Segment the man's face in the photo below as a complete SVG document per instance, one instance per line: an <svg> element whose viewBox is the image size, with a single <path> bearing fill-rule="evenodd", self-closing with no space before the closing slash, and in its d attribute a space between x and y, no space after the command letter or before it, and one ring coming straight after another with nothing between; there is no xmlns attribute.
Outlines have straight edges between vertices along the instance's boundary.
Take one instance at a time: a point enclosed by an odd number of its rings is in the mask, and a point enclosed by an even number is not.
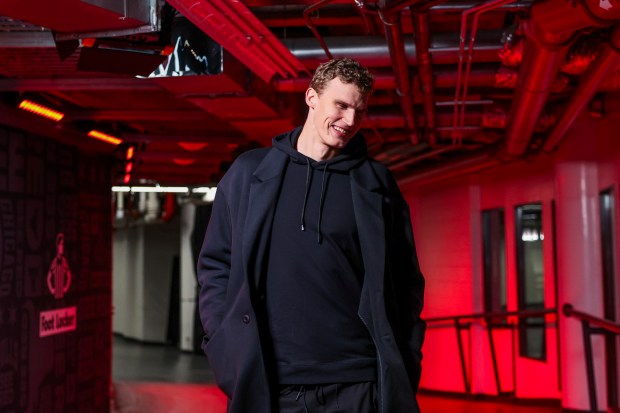
<svg viewBox="0 0 620 413"><path fill-rule="evenodd" d="M314 131L314 137L322 144L336 150L342 149L357 132L361 126L362 118L366 111L368 96L362 95L356 85L344 83L337 77L328 82L320 96L317 91L311 88L306 93L306 102L310 109Z"/></svg>

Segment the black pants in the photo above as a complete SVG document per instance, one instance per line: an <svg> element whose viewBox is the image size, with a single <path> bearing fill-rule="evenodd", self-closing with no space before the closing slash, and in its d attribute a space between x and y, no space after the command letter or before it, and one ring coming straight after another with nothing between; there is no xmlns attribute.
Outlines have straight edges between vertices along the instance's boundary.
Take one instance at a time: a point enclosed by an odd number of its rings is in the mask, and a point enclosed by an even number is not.
<svg viewBox="0 0 620 413"><path fill-rule="evenodd" d="M377 387L375 382L364 382L362 383L328 384L322 385L284 385L280 388L278 413L377 413Z"/></svg>

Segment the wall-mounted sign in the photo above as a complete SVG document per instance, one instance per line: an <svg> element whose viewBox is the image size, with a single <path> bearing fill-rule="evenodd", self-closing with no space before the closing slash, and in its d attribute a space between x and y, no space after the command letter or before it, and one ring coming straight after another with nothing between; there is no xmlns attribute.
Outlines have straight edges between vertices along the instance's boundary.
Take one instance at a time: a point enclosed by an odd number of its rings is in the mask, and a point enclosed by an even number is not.
<svg viewBox="0 0 620 413"><path fill-rule="evenodd" d="M67 332L76 330L77 324L77 316L76 307L74 306L48 311L40 312L39 331L39 336L44 337Z"/></svg>
<svg viewBox="0 0 620 413"><path fill-rule="evenodd" d="M64 295L69 289L71 282L71 274L68 263L64 255L64 237L63 233L58 233L56 239L56 255L53 259L50 265L47 276L47 281L48 289L56 299L62 299Z"/></svg>

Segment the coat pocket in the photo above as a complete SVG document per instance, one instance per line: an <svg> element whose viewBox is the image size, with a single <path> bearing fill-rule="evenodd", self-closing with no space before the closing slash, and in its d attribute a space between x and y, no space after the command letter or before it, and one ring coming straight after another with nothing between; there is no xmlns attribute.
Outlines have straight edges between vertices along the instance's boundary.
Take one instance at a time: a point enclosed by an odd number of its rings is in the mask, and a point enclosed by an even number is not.
<svg viewBox="0 0 620 413"><path fill-rule="evenodd" d="M234 359L232 354L229 354L232 350L231 346L227 345L227 333L222 325L211 338L204 337L201 346L206 355L214 375L216 383L225 395L232 400L235 380L236 382Z"/></svg>

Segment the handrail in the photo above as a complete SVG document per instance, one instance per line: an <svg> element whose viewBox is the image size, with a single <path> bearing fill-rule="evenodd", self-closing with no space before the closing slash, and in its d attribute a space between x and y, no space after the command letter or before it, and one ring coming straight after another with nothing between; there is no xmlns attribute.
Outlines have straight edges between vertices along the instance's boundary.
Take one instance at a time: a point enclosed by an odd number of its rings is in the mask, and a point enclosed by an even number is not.
<svg viewBox="0 0 620 413"><path fill-rule="evenodd" d="M574 309L570 303L563 306L563 312L566 317L574 317L581 321L586 367L590 408L590 412L598 412L598 406L594 368L592 342L592 335L600 334L609 337L613 335L620 335L620 325ZM613 384L610 388L617 389L617 385Z"/></svg>
<svg viewBox="0 0 620 413"><path fill-rule="evenodd" d="M588 321L588 323L592 325L603 329L609 332L616 334L620 334L620 324L614 323L604 319L599 318L583 312L574 309L571 304L565 304L563 307L563 312L565 316L579 318L577 319Z"/></svg>
<svg viewBox="0 0 620 413"><path fill-rule="evenodd" d="M489 312L477 313L462 315L447 316L430 318L424 318L427 323L431 322L452 321L456 320L460 321L469 319L484 318L492 318L515 317L522 318L539 317L548 314L557 313L557 308L545 308L547 309L535 310L507 311L503 312Z"/></svg>
<svg viewBox="0 0 620 413"><path fill-rule="evenodd" d="M424 318L427 323L452 322L455 327L461 367L461 371L466 393L471 393L471 384L467 372L464 352L464 348L460 331L471 327L471 321L477 319L483 319L487 320L501 318L515 317L520 319L524 318L541 317L550 314L557 314L557 308L545 308L547 309L495 312L488 312L428 318ZM502 390L496 353L492 333L493 328L498 327L487 321L487 332L491 354L495 381L498 395L507 393ZM511 329L514 329L514 323L509 323Z"/></svg>

